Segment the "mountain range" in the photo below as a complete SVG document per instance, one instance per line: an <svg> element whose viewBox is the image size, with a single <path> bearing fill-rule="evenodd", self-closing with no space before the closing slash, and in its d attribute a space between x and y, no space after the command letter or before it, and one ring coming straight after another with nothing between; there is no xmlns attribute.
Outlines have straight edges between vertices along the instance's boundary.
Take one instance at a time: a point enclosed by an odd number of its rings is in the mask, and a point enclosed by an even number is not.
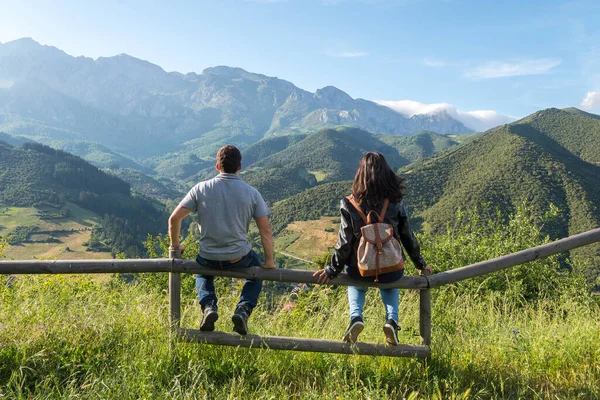
<svg viewBox="0 0 600 400"><path fill-rule="evenodd" d="M346 125L381 134L412 135L424 129L442 134L473 132L470 128L446 114L404 116L389 108L367 100L355 99L331 85L310 93L285 80L223 66L208 68L200 73L167 72L158 66L125 54L99 58L73 57L54 47L44 46L28 38L0 44L0 131L45 140L65 140L92 141L139 160L171 153L176 157L193 154L199 157L213 156L216 149L225 142L232 142L243 148L264 138L292 134L306 134L322 128Z"/></svg>

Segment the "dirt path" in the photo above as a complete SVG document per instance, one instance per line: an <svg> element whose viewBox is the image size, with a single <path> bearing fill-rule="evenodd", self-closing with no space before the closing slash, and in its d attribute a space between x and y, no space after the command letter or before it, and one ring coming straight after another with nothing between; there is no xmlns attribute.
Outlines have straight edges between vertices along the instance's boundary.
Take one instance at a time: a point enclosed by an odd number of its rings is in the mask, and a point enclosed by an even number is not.
<svg viewBox="0 0 600 400"><path fill-rule="evenodd" d="M297 260L305 262L310 264L317 265L313 262L293 255L292 254L277 250L274 250L275 253L278 253L283 255L287 257L293 258Z"/></svg>

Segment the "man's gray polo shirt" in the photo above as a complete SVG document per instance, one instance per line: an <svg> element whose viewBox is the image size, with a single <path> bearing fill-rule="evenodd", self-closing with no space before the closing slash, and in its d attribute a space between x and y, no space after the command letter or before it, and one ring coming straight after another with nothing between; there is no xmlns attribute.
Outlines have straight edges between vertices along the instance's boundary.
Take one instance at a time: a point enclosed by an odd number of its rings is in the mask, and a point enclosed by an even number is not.
<svg viewBox="0 0 600 400"><path fill-rule="evenodd" d="M204 259L223 261L236 259L244 256L251 250L251 246L247 239L249 225L252 219L269 215L269 210L263 198L258 190L242 181L236 174L221 173L213 179L201 182L193 187L179 205L196 213L200 232L199 255Z"/></svg>

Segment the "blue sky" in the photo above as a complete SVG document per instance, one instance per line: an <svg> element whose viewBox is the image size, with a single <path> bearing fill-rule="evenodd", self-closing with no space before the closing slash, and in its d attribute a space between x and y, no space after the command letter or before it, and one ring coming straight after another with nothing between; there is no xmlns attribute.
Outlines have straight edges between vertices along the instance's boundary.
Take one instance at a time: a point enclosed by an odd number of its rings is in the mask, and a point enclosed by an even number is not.
<svg viewBox="0 0 600 400"><path fill-rule="evenodd" d="M574 106L600 112L600 0L567 1L539 0L280 0L150 1L124 0L86 1L54 0L0 1L0 43L26 36L61 49L69 54L96 57L125 53L156 63L168 71L199 72L209 66L227 65L282 78L310 91L332 84L354 97L390 101L389 105L404 113L418 113L441 107L464 111L493 110L505 115L524 116L542 108Z"/></svg>

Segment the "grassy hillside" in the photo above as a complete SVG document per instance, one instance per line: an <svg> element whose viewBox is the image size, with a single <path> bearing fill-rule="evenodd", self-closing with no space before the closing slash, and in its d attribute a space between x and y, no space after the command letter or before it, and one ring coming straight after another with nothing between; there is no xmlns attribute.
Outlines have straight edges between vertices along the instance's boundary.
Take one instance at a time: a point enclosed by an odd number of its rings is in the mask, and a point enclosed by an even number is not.
<svg viewBox="0 0 600 400"><path fill-rule="evenodd" d="M214 169L214 161L209 161L201 159L193 153L177 154L179 153L172 153L165 156L157 157L147 160L144 165L156 171L161 176L170 179L175 179L184 180L189 179L197 174L201 170L209 168Z"/></svg>
<svg viewBox="0 0 600 400"><path fill-rule="evenodd" d="M133 160L106 147L94 142L79 140L61 140L44 137L33 138L38 142L53 148L61 150L77 156L100 168L109 168L113 169L122 168L129 168L146 171L147 169Z"/></svg>
<svg viewBox="0 0 600 400"><path fill-rule="evenodd" d="M281 167L301 167L309 171L324 170L328 172L325 180L330 182L353 178L358 162L366 151L378 151L384 154L391 166L398 167L408 164L408 160L399 155L397 149L379 140L377 136L358 129L342 127L335 129L324 129L309 135L304 139L280 152L259 161L253 164L253 169Z"/></svg>
<svg viewBox="0 0 600 400"><path fill-rule="evenodd" d="M378 139L396 149L400 155L410 162L417 161L431 156L435 154L440 153L454 146L458 145L458 141L453 138L456 136L463 136L454 134L452 138L447 135L440 135L434 132L423 131L411 136L405 137L393 135L377 135Z"/></svg>
<svg viewBox="0 0 600 400"><path fill-rule="evenodd" d="M69 212L67 217L56 217L48 218L48 213L56 211L48 207L0 207L0 237L6 237L11 244L5 251L6 256L13 259L27 260L43 258L48 259L102 259L111 258L111 252L99 249L92 250L89 245L93 228L99 226L101 222L101 217L70 202L64 206ZM14 234L21 232L25 232L22 239L13 239Z"/></svg>
<svg viewBox="0 0 600 400"><path fill-rule="evenodd" d="M574 108L563 110L553 108L546 110L540 111L529 116L518 122L518 124L530 127L532 132L535 131L536 136L530 136L531 141L538 138L547 145L551 145L557 147L561 147L585 161L600 165L600 116L584 112Z"/></svg>
<svg viewBox="0 0 600 400"><path fill-rule="evenodd" d="M320 185L276 203L272 208L271 225L274 232L278 233L284 229L288 224L294 221L299 221L316 220L323 216L339 216L339 206L341 198L348 195L351 191L351 181L344 181Z"/></svg>
<svg viewBox="0 0 600 400"><path fill-rule="evenodd" d="M307 189L313 186L317 183L315 176L302 167L291 167L283 167L267 168L263 169L259 172L251 171L245 171L240 174L241 178L247 183L253 186L259 190L265 200L270 204L294 195Z"/></svg>
<svg viewBox="0 0 600 400"><path fill-rule="evenodd" d="M275 241L275 247L277 251L282 251L306 260L311 260L321 255L325 252L330 252L335 244L337 239L339 224L339 217L322 217L318 220L300 221L296 221L288 225L284 231L280 233Z"/></svg>
<svg viewBox="0 0 600 400"><path fill-rule="evenodd" d="M173 182L164 178L158 178L156 179L136 169L124 168L112 169L107 171L112 175L116 176L131 185L131 190L148 197L155 198L161 201L172 200L177 200L183 197L181 193L175 189Z"/></svg>
<svg viewBox="0 0 600 400"><path fill-rule="evenodd" d="M447 136L429 132L423 132L409 137L394 135L376 135L354 128L338 127L334 129L323 129L306 136L279 137L264 140L249 148L251 167L245 172L244 179L262 192L269 194L264 197L273 202L279 201L313 186L317 183L337 182L354 178L359 161L367 151L380 151L392 167L397 168L446 150L459 144ZM266 157L254 162L255 153ZM306 172L313 175L314 179L305 177Z"/></svg>
<svg viewBox="0 0 600 400"><path fill-rule="evenodd" d="M244 168L247 168L256 162L264 159L276 153L280 152L304 139L307 136L301 135L287 135L283 136L277 136L263 139L243 149L242 154L243 157L242 161Z"/></svg>
<svg viewBox="0 0 600 400"><path fill-rule="evenodd" d="M167 217L164 212L164 207L145 198L131 194L129 184L114 176L107 174L80 158L67 153L38 144L26 144L20 148L0 144L0 205L21 207L44 206L54 208L59 216L67 217L65 203L70 202L102 216L102 231L97 231L94 240L101 240L115 251L121 251L131 256L143 254L141 243L148 233L156 233L162 231Z"/></svg>
<svg viewBox="0 0 600 400"><path fill-rule="evenodd" d="M546 227L546 231L555 237L577 233L600 226L600 167L588 162L592 160L591 154L573 143L569 138L577 137L591 148L597 143L595 138L600 130L600 121L589 117L575 115L551 108L516 122L490 131L475 140L416 166L407 166L399 172L407 177L408 194L407 200L423 220L425 228L436 231L445 227L446 223L455 219L457 211L487 204L491 210L497 207L509 213L525 202L532 205L540 216L548 211L551 203L560 210L554 222ZM587 270L594 279L598 273L593 260L600 255L597 247L574 251L590 262ZM569 123L562 123L562 117Z"/></svg>

